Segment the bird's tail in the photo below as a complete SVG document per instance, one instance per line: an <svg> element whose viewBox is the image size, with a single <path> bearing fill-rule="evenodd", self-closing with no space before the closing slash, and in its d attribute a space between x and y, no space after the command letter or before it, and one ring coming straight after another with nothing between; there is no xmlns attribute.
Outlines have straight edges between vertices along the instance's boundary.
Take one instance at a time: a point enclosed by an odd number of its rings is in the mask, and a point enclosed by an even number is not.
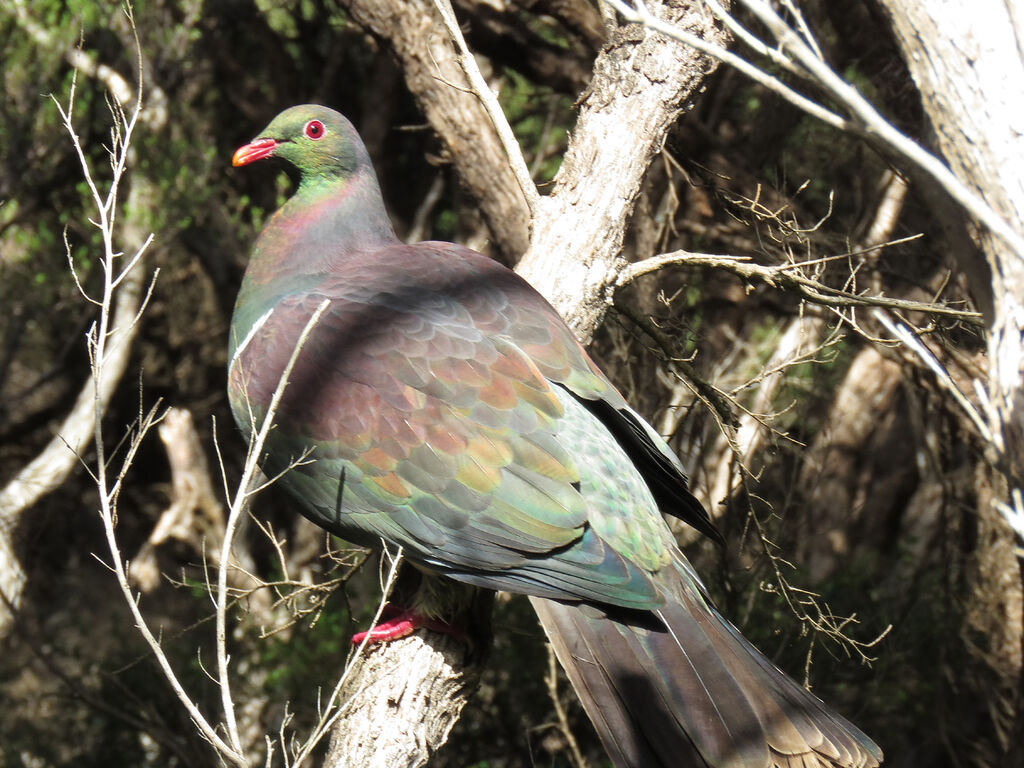
<svg viewBox="0 0 1024 768"><path fill-rule="evenodd" d="M616 768L764 768L873 767L881 764L882 752L867 736L786 675L760 653L701 595L687 563L679 562L663 581L667 599L664 607L649 614L605 612L592 606L531 598L546 633Z"/></svg>

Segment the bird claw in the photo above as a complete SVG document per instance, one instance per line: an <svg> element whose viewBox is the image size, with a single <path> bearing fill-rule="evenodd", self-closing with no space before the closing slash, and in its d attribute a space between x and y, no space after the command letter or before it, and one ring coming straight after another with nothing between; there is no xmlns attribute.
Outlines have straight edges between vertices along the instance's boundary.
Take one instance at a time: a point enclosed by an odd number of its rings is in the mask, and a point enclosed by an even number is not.
<svg viewBox="0 0 1024 768"><path fill-rule="evenodd" d="M408 636L417 629L422 628L449 635L461 640L467 640L466 634L459 628L440 620L420 615L410 609L403 609L388 603L380 614L385 620L368 630L354 634L351 640L352 645L361 645L364 641L369 644L389 642Z"/></svg>

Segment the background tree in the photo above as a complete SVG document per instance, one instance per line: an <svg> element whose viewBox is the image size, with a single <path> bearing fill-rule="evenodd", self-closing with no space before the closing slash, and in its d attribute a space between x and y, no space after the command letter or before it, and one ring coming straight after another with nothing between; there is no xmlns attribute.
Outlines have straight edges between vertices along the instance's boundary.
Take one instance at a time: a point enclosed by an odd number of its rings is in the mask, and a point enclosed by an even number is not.
<svg viewBox="0 0 1024 768"><path fill-rule="evenodd" d="M149 1L135 6L146 103L118 210L126 253L157 233L146 258L162 272L103 422L110 455L140 412L161 399L194 417L195 443L185 418L161 441L143 441L120 496L118 536L168 656L203 712L215 712L219 693L204 681L214 658L203 557L218 549L224 511L203 463L215 466L210 415L229 424L223 392L227 320L250 242L286 187L227 167L231 153L283 107L301 101L326 102L349 115L365 137L400 234L462 241L521 267L592 342L591 349L634 404L673 440L730 543L724 552L690 541L687 552L744 633L880 741L892 765L1010 765L1021 723L1021 591L1012 533L1000 512L1019 487L1020 253L967 215L918 167L869 132L843 133L732 67L711 70L710 60L587 2L455 3L458 21L517 138L541 196L535 198L459 64L457 47L433 3ZM64 95L78 70L77 129L92 167L103 167L110 138L105 96L135 78L135 43L125 15L108 4L6 1L0 19L4 97L0 113L0 429L0 572L10 611L0 669L0 765L206 765L217 761L167 687L127 615L110 574L91 554L105 551L92 480L69 456L28 484L24 472L60 432L90 462L88 436L72 439L66 424L90 377L83 335L97 316L68 274L62 230L85 292L102 285L101 238L58 112L42 94ZM945 154L953 171L1020 234L1019 138L1005 132L1022 78L1019 51L997 47L1021 27L1011 15L972 34L970 23L942 18L938 4L808 3L781 6L826 61L908 136ZM254 755L265 748L261 735L316 722L316 689L342 667L348 634L369 621L377 599L376 568L352 572L352 555L324 558L324 537L301 522L271 490L258 498L254 523L236 537L236 564L275 586L255 591L239 577L232 651L241 739ZM549 675L541 635L522 600L497 600L494 648L479 691L434 765L600 764L601 753L566 685ZM735 9L737 49L806 97L829 93L799 66L760 58L739 29L773 41L771 20L752 2ZM714 4L650 5L656 17L722 45ZM220 434L228 476L238 478L244 458L233 434ZM920 343L948 374L940 378L910 342ZM992 61L1010 77L997 82L978 67ZM835 113L858 126L834 92ZM912 335L898 345L885 322ZM984 2L968 21L989 24ZM633 189L609 202L598 192ZM977 419L949 391L962 393ZM893 625L881 644L863 647Z"/></svg>

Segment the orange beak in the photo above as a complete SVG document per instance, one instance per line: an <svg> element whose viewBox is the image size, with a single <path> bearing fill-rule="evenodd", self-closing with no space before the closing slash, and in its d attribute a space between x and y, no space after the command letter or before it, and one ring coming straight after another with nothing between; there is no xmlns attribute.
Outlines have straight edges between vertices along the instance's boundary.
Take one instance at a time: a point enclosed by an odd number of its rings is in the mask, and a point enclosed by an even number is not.
<svg viewBox="0 0 1024 768"><path fill-rule="evenodd" d="M232 165L236 167L243 166L272 155L279 144L276 140L268 138L259 138L237 149L232 158Z"/></svg>

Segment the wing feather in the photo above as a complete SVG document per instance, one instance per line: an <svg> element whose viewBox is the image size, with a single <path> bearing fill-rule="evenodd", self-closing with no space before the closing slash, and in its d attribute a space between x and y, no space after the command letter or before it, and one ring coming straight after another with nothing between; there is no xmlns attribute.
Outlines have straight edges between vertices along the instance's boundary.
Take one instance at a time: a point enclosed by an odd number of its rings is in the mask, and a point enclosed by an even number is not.
<svg viewBox="0 0 1024 768"><path fill-rule="evenodd" d="M604 600L624 605L655 607L662 601L651 579L667 559L668 545L657 510L639 477L617 490L615 475L632 464L597 418L575 401L595 398L614 410L626 405L548 304L520 278L477 254L450 246L419 245L387 248L363 264L357 257L342 273L325 275L317 289L283 296L232 365L232 383L259 369L282 370L307 319L326 297L332 302L307 340L270 437L269 456L296 456L312 446L317 461L302 468L302 484L319 483L325 489L305 513L341 536L365 540L376 534L454 577L546 595ZM581 464L581 451L594 450L593 436L603 437L596 450L615 455L611 466L589 456ZM260 375L264 390L245 393L256 404L269 402L271 375ZM344 494L332 493L342 467L349 487ZM594 477L611 471L610 483Z"/></svg>

